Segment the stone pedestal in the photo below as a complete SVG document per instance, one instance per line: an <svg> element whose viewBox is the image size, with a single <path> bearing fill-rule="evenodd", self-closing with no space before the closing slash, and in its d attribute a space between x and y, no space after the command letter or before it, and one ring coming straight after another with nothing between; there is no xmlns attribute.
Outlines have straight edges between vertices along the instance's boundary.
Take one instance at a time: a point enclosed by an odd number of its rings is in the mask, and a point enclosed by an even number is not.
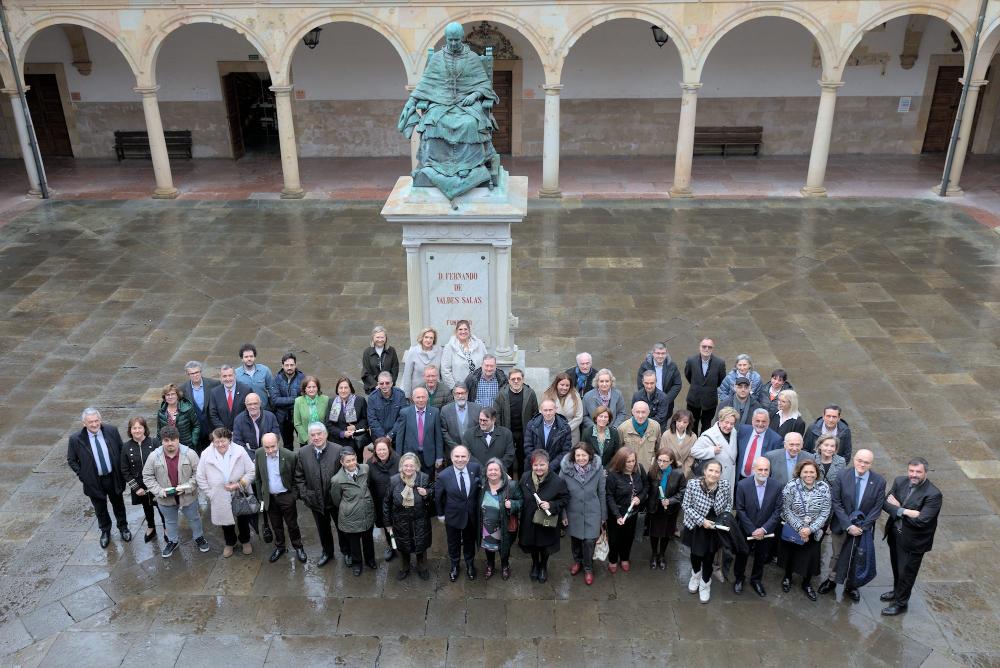
<svg viewBox="0 0 1000 668"><path fill-rule="evenodd" d="M527 213L527 176L511 177L503 170L499 184L493 191L479 187L456 199L457 209L453 209L446 197L436 188L414 187L409 175L398 180L381 213L387 222L402 224L402 245L406 251L410 341L415 341L421 329L428 326L438 329L442 344L451 335L458 320L465 319L471 321L473 331L498 358L498 364L506 367L523 364L523 353L519 352L511 334L517 322L511 311L511 224L520 223Z"/></svg>

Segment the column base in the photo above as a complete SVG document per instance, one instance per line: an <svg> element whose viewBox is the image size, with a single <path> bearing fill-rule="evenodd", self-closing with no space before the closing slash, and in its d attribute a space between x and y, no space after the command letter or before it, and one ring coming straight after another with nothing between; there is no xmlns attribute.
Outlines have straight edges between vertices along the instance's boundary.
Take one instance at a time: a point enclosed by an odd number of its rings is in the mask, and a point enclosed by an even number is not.
<svg viewBox="0 0 1000 668"><path fill-rule="evenodd" d="M538 196L541 198L553 198L553 199L562 197L561 190L557 189L559 188L551 189L543 188L539 190Z"/></svg>
<svg viewBox="0 0 1000 668"><path fill-rule="evenodd" d="M669 190L669 194L671 198L683 199L689 198L693 198L694 194L693 190L689 187L680 187L674 186Z"/></svg>
<svg viewBox="0 0 1000 668"><path fill-rule="evenodd" d="M153 191L152 198L155 199L174 199L179 195L179 191L175 188L157 188Z"/></svg>
<svg viewBox="0 0 1000 668"><path fill-rule="evenodd" d="M303 188L298 188L292 189L286 188L281 191L280 198L283 199L301 199L305 196L305 192Z"/></svg>
<svg viewBox="0 0 1000 668"><path fill-rule="evenodd" d="M42 194L40 189L30 188L27 192L27 196L33 198L41 198Z"/></svg>
<svg viewBox="0 0 1000 668"><path fill-rule="evenodd" d="M956 197L964 195L964 191L960 187L949 184L947 191L943 196L950 197ZM941 190L941 183L932 188L932 192L938 195L942 195Z"/></svg>
<svg viewBox="0 0 1000 668"><path fill-rule="evenodd" d="M825 187L819 186L807 186L800 187L800 193L805 197L827 197L827 191Z"/></svg>

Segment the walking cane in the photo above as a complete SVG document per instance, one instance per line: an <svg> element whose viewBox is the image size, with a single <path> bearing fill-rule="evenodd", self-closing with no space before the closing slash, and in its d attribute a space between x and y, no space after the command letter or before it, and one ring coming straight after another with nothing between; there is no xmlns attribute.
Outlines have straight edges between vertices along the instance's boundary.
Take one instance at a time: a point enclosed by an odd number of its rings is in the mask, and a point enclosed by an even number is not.
<svg viewBox="0 0 1000 668"><path fill-rule="evenodd" d="M858 536L854 536L853 539L846 572L844 583L838 583L835 588L836 596L836 602L841 604L846 588L846 584L851 577L851 570L854 556L856 552Z"/></svg>

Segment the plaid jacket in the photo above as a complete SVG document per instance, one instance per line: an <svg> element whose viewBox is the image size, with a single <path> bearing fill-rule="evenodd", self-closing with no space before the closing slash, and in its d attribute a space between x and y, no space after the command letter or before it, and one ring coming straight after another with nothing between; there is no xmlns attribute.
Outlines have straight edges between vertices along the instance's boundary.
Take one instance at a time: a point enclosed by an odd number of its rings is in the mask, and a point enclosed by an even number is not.
<svg viewBox="0 0 1000 668"><path fill-rule="evenodd" d="M787 483L783 489L782 520L796 531L805 526L809 526L812 538L818 541L822 538L822 532L830 515L832 508L831 493L829 485L822 481L817 481L810 491L798 478ZM807 525L805 521L807 517L811 520Z"/></svg>
<svg viewBox="0 0 1000 668"><path fill-rule="evenodd" d="M682 503L684 514L684 526L690 530L702 525L710 510L714 508L716 516L732 511L732 492L728 481L720 478L716 490L711 494L705 491L702 485L703 478L699 477L688 481L686 486Z"/></svg>

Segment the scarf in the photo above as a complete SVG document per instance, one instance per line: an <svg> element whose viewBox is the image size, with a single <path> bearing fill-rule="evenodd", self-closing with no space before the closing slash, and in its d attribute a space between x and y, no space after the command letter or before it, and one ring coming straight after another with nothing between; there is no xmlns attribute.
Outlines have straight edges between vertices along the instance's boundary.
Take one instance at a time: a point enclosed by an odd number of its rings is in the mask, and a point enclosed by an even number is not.
<svg viewBox="0 0 1000 668"><path fill-rule="evenodd" d="M587 465L582 467L578 464L574 463L574 478L581 483L585 483L587 474L590 470L592 466L592 463L588 463Z"/></svg>
<svg viewBox="0 0 1000 668"><path fill-rule="evenodd" d="M611 434L610 432L611 428L610 424L605 429L605 435L603 439L599 438L597 427L595 424L592 428L592 432L598 451L597 455L602 455L606 444L611 440Z"/></svg>
<svg viewBox="0 0 1000 668"><path fill-rule="evenodd" d="M601 393L598 389L598 396L599 400L604 406L609 407L611 398L611 392L609 391L606 395Z"/></svg>
<svg viewBox="0 0 1000 668"><path fill-rule="evenodd" d="M407 508L414 507L415 503L414 487L416 479L416 473L408 480L401 472L400 477L401 481L404 483L404 487L401 493L402 502L402 506Z"/></svg>
<svg viewBox="0 0 1000 668"><path fill-rule="evenodd" d="M539 478L532 470L531 477L535 491L537 491L542 483L546 478L548 474Z"/></svg>
<svg viewBox="0 0 1000 668"><path fill-rule="evenodd" d="M663 470L661 474L660 486L660 491L661 499L666 498L666 492L667 490L669 477L672 471L672 467L668 466L667 468Z"/></svg>
<svg viewBox="0 0 1000 668"><path fill-rule="evenodd" d="M317 397L306 397L307 403L309 407L310 417L310 422L318 422L319 418L317 404L318 394Z"/></svg>
<svg viewBox="0 0 1000 668"><path fill-rule="evenodd" d="M356 395L350 394L346 402L338 396L336 401L332 402L330 409L329 421L335 423L339 421L342 411L344 414L346 424L356 423L358 420L355 404Z"/></svg>
<svg viewBox="0 0 1000 668"><path fill-rule="evenodd" d="M590 374L583 374L578 367L575 371L576 373L576 384L578 392L582 394L587 382L587 376Z"/></svg>
<svg viewBox="0 0 1000 668"><path fill-rule="evenodd" d="M644 437L650 423L648 419L641 427L634 418L631 418L632 425L640 437Z"/></svg>

